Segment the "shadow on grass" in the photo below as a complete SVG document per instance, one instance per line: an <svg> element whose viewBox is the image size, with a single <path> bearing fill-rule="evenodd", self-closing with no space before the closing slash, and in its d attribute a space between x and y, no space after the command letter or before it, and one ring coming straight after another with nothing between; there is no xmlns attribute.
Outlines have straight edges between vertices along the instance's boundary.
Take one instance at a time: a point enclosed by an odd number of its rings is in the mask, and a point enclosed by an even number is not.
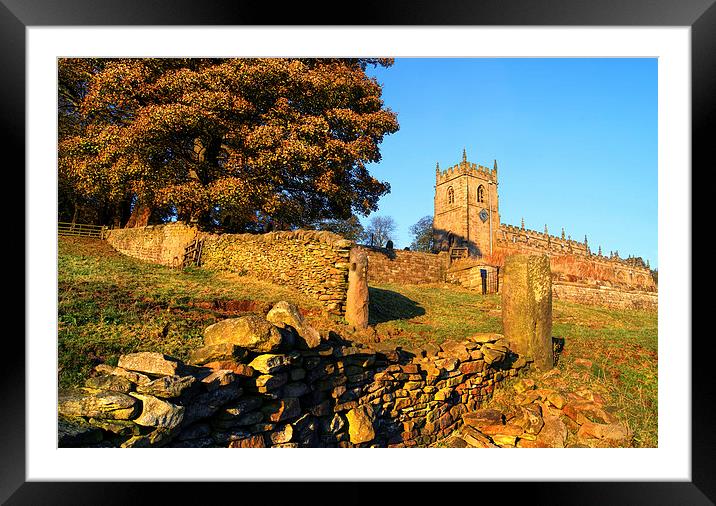
<svg viewBox="0 0 716 506"><path fill-rule="evenodd" d="M409 319L415 317L425 315L425 309L416 302L409 298L399 293L389 290L369 287L369 324L374 325L387 322L394 320Z"/></svg>

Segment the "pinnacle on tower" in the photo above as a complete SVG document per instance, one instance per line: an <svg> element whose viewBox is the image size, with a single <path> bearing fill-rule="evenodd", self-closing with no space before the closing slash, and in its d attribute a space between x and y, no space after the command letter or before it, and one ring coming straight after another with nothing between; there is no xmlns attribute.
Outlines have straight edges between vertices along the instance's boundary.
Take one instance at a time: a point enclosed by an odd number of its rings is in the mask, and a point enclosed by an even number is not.
<svg viewBox="0 0 716 506"><path fill-rule="evenodd" d="M584 244L587 245L588 243L587 235L585 234L584 240Z"/></svg>
<svg viewBox="0 0 716 506"><path fill-rule="evenodd" d="M439 162L436 162L436 174L439 174L440 172Z"/></svg>
<svg viewBox="0 0 716 506"><path fill-rule="evenodd" d="M563 226L562 228L561 235L561 239L564 240L565 238L565 231Z"/></svg>
<svg viewBox="0 0 716 506"><path fill-rule="evenodd" d="M496 171L498 170L498 167L496 159L494 161L494 165L493 170Z"/></svg>
<svg viewBox="0 0 716 506"><path fill-rule="evenodd" d="M466 149L464 147L463 151L462 160L463 163L467 163Z"/></svg>
<svg viewBox="0 0 716 506"><path fill-rule="evenodd" d="M548 233L548 228L546 224L545 225L544 230L544 234L546 235L550 235Z"/></svg>
<svg viewBox="0 0 716 506"><path fill-rule="evenodd" d="M602 254L601 244L598 249L598 255L601 256Z"/></svg>
<svg viewBox="0 0 716 506"><path fill-rule="evenodd" d="M522 218L521 221L521 227L523 231L525 228L524 218Z"/></svg>
<svg viewBox="0 0 716 506"><path fill-rule="evenodd" d="M646 267L649 268L650 268L650 264L648 259L647 258Z"/></svg>

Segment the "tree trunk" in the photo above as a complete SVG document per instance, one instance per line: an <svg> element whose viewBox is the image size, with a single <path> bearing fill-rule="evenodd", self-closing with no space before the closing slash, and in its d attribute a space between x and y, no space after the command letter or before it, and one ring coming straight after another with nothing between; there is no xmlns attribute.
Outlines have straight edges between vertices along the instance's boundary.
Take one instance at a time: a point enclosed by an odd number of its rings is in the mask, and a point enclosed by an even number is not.
<svg viewBox="0 0 716 506"><path fill-rule="evenodd" d="M138 201L134 207L127 223L124 228L144 227L148 225L150 217L152 213L152 208L148 205L142 202Z"/></svg>

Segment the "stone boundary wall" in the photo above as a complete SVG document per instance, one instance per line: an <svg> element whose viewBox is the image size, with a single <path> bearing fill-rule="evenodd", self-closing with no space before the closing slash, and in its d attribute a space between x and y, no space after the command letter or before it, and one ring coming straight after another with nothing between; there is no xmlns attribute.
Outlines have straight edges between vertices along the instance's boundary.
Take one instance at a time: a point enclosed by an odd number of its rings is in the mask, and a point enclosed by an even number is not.
<svg viewBox="0 0 716 506"><path fill-rule="evenodd" d="M199 230L178 222L168 224L133 228L111 229L107 231L106 240L113 248L122 254L150 262L170 266L177 266L181 264L186 246L199 236Z"/></svg>
<svg viewBox="0 0 716 506"><path fill-rule="evenodd" d="M658 310L658 294L654 292L620 290L604 286L600 287L587 286L579 284L561 283L553 283L552 290L554 300L561 300L599 306L622 309L633 309Z"/></svg>
<svg viewBox="0 0 716 506"><path fill-rule="evenodd" d="M401 250L394 250L365 246L357 246L361 251L365 251L368 257L368 284L399 283L411 284L434 283L440 283L445 281L445 272L447 268L449 259L447 251L436 254Z"/></svg>
<svg viewBox="0 0 716 506"><path fill-rule="evenodd" d="M159 353L136 353L120 357L118 367L99 365L82 388L59 392L60 446L123 447L399 447L426 446L450 434L463 424L463 416L482 407L500 382L530 368L530 363L511 352L500 334L481 334L463 342L452 341L411 352L395 348L369 347L345 340L331 331L312 348L287 345L283 328L284 341L280 349L260 353L226 343L205 346L194 351L190 366Z"/></svg>
<svg viewBox="0 0 716 506"><path fill-rule="evenodd" d="M208 269L229 271L247 274L257 278L269 280L278 284L291 286L321 302L329 312L336 314L345 314L350 251L354 244L338 235L323 231L298 230L287 232L272 232L264 234L205 234L202 256L202 266Z"/></svg>
<svg viewBox="0 0 716 506"><path fill-rule="evenodd" d="M498 281L498 289L502 282L500 278L503 271L492 265L471 265L467 266L463 266L451 267L446 274L446 281L449 283L456 283L466 288L478 290L482 290L482 280L481 269L485 269L488 273L488 276L497 277Z"/></svg>
<svg viewBox="0 0 716 506"><path fill-rule="evenodd" d="M278 284L291 286L321 302L328 312L341 315L345 313L350 251L354 243L330 232L302 230L261 234L208 234L181 223L173 223L164 225L108 230L107 242L120 253L149 262L170 266L181 266L185 249L195 238L203 239L202 266L208 269L236 272L271 281Z"/></svg>

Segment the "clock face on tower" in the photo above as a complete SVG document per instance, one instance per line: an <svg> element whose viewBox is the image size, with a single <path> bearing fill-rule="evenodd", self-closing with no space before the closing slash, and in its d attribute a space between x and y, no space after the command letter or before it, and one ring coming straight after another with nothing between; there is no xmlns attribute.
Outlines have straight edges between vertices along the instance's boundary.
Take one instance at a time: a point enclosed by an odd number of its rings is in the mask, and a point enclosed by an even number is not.
<svg viewBox="0 0 716 506"><path fill-rule="evenodd" d="M489 217L488 212L484 209L482 209L479 214L480 219L484 222L487 221L488 217Z"/></svg>

